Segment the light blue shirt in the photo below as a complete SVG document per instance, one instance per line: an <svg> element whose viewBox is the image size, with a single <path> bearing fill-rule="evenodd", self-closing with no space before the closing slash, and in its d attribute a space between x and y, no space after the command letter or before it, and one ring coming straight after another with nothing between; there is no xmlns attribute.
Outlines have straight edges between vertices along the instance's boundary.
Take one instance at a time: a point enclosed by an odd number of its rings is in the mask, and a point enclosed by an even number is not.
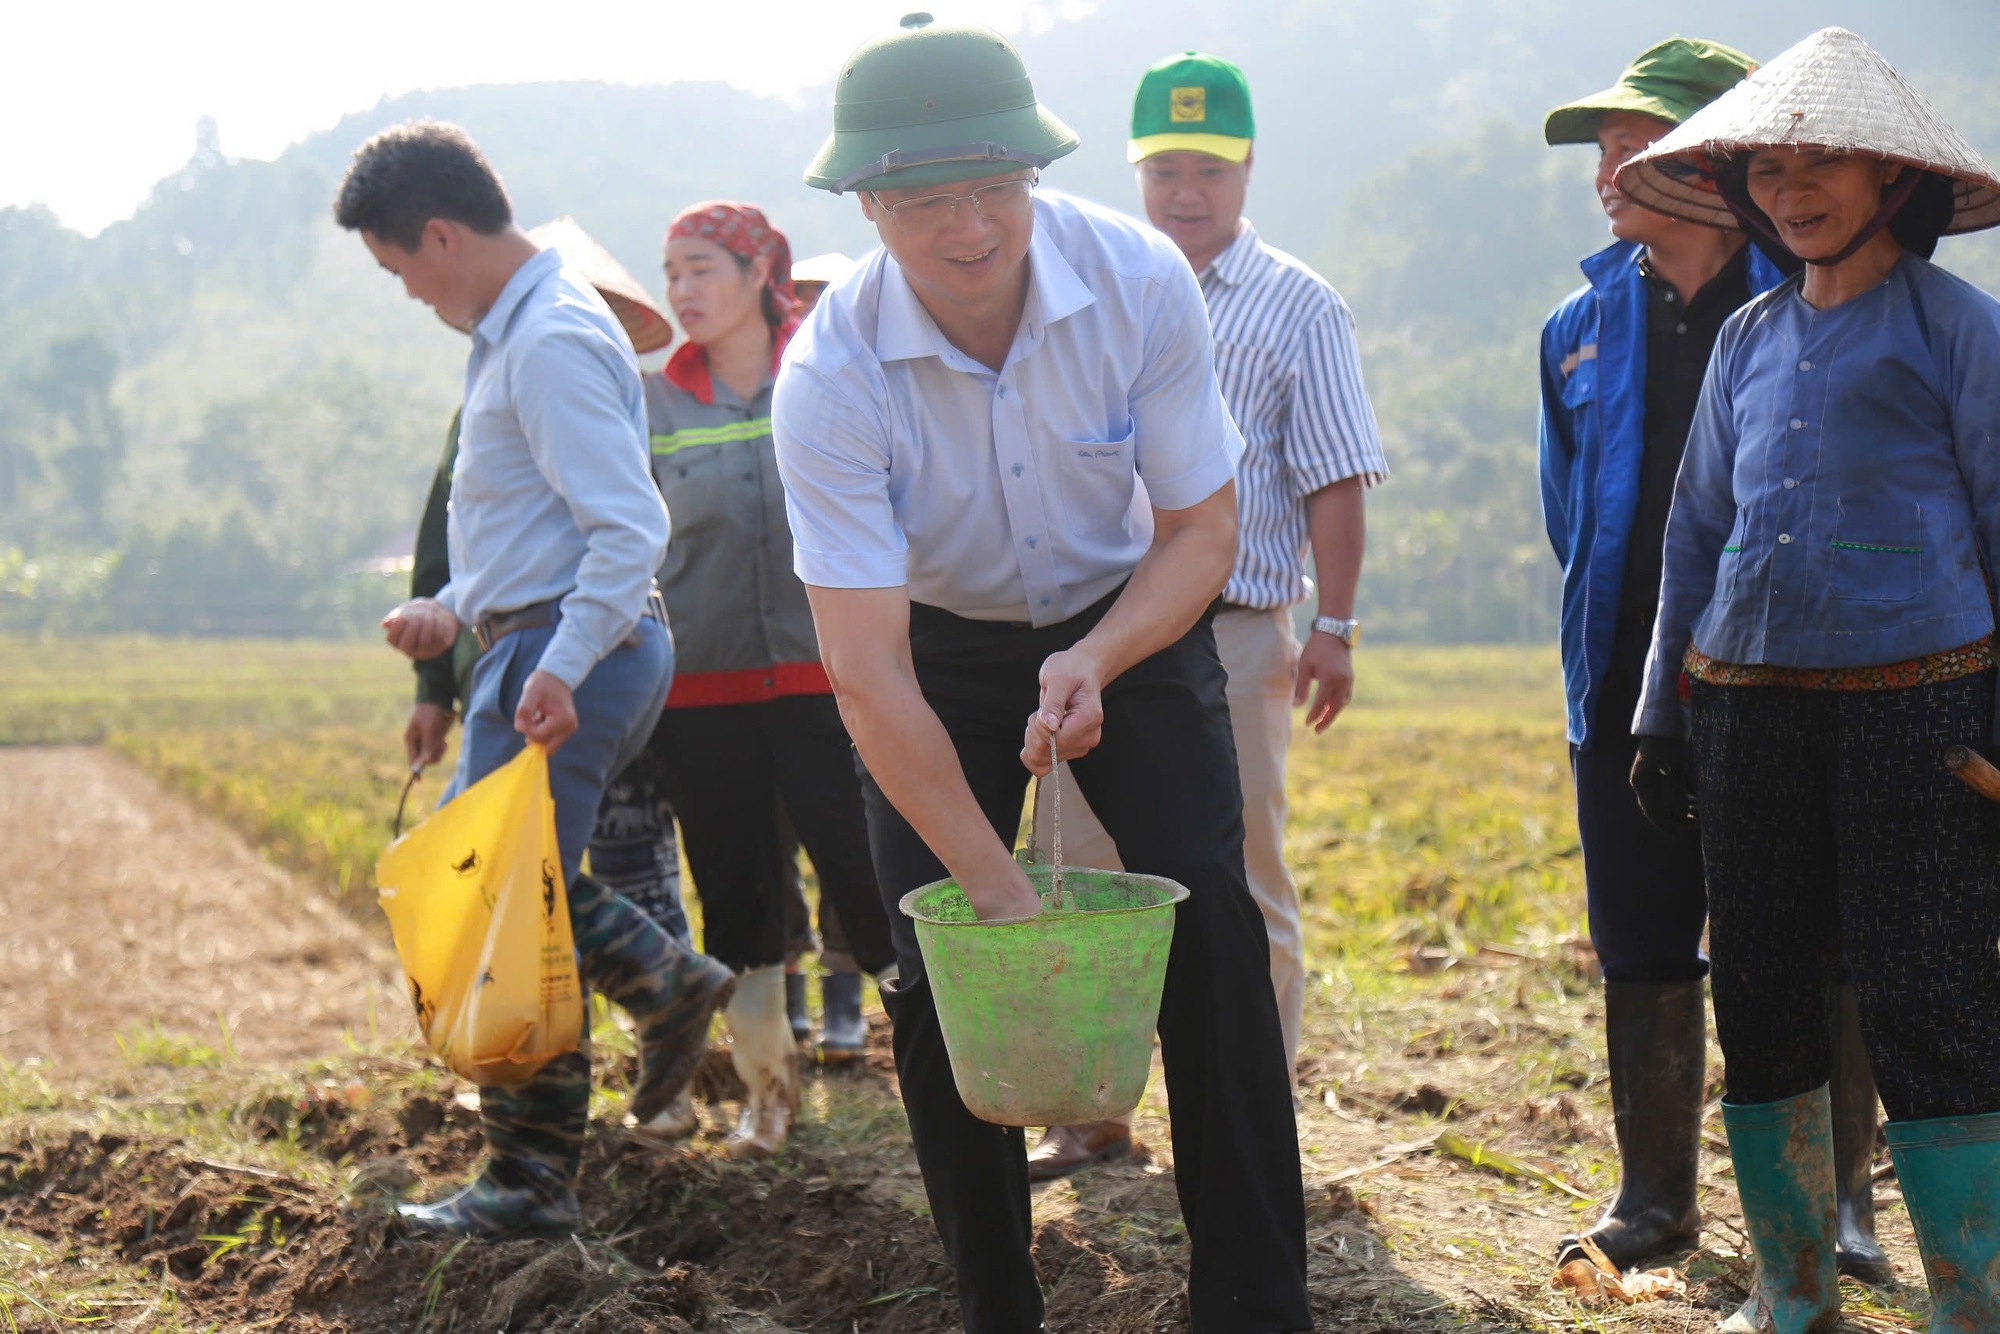
<svg viewBox="0 0 2000 1334"><path fill-rule="evenodd" d="M2000 542L2000 301L1914 255L1905 255L1879 286L1834 308L1814 310L1793 280L1748 304L1726 323L1714 350L1679 476L1667 531L1661 600L1635 733L1678 735L1684 718L1677 686L1690 639L1708 657L1731 663L1807 667L1885 666L1960 646L1991 633L1995 618L1988 580Z"/></svg>
<svg viewBox="0 0 2000 1334"><path fill-rule="evenodd" d="M451 581L436 597L464 623L560 598L562 621L537 665L574 689L600 660L633 632L668 544L668 515L650 473L644 396L635 356L616 318L590 284L564 267L556 250L545 250L521 265L473 331L458 452L451 486L448 529Z"/></svg>
<svg viewBox="0 0 2000 1334"><path fill-rule="evenodd" d="M1307 597L1308 496L1352 476L1372 487L1389 474L1373 410L1364 387L1352 313L1336 290L1300 260L1262 243L1246 219L1234 240L1199 275L1212 325L1218 384L1247 446L1236 476L1239 517L1239 555L1223 595L1227 601L1252 608L1284 608Z"/></svg>
<svg viewBox="0 0 2000 1334"><path fill-rule="evenodd" d="M1077 615L1127 579L1153 539L1152 509L1185 510L1230 483L1243 444L1217 389L1206 308L1195 276L1170 240L1132 219L1060 194L1044 191L1035 202L1026 311L1002 369L996 372L952 347L925 311L895 260L878 248L843 285L828 292L786 351L773 401L773 430L794 541L795 571L809 585L836 588L907 587L912 599L973 619L1050 624Z"/></svg>

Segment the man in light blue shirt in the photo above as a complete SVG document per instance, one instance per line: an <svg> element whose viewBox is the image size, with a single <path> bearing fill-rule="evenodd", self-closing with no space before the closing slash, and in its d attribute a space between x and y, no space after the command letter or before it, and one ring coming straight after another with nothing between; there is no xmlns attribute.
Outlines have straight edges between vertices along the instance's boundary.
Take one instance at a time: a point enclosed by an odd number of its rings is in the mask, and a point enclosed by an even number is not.
<svg viewBox="0 0 2000 1334"><path fill-rule="evenodd" d="M866 774L864 794L878 878L896 930L899 977L882 991L893 1021L900 1084L934 1220L956 1270L968 1334L1014 1334L1042 1328L1023 1132L977 1119L958 1094L915 932L895 906L909 889L951 876L983 919L1036 915L1040 900L1012 854L1028 778L1065 759L1130 869L1184 884L1158 1021L1173 1099L1178 1188L1190 1238L1189 1315L1198 1333L1307 1330L1302 1197L1290 1092L1261 916L1244 880L1242 813L1224 684L1207 611L1227 579L1236 549L1235 464L1243 446L1216 386L1206 308L1192 270L1167 239L1132 220L1056 194L1035 198L1036 171L1076 147L1076 136L1038 104L1017 53L998 33L910 16L904 33L862 47L836 84L835 133L806 179L838 193L855 189L884 246L823 300L787 350L772 408L799 575L807 583L823 657Z"/></svg>
<svg viewBox="0 0 2000 1334"><path fill-rule="evenodd" d="M435 597L409 600L382 621L389 644L421 661L449 651L463 624L473 626L484 651L474 668L457 771L444 797L448 801L534 743L545 748L571 921L585 980L631 1011L640 1031L642 1071L630 1110L641 1131L666 1113L704 1051L709 1017L734 984L728 969L681 946L630 903L578 871L606 783L644 747L670 685L672 646L650 580L667 547L668 515L651 479L642 391L632 347L600 295L553 250L544 251L515 227L504 188L475 145L456 127L422 121L388 130L361 146L342 185L335 213L409 293L473 338L448 521L451 580ZM497 1236L570 1233L580 1222L574 1189L589 1106L588 1034L581 1051L557 1058L525 1084L480 1090L489 1161L473 1185L439 1204L403 1207L402 1216L416 1230Z"/></svg>

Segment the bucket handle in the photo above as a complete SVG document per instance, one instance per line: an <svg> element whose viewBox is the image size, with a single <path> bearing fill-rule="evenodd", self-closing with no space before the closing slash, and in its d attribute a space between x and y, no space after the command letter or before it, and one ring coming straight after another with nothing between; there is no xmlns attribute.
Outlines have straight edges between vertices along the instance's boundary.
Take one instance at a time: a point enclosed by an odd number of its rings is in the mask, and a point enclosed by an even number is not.
<svg viewBox="0 0 2000 1334"><path fill-rule="evenodd" d="M1050 736L1050 768L1048 774L1037 778L1034 808L1027 845L1019 856L1023 864L1035 864L1041 862L1040 791L1042 783L1052 784L1052 887L1042 896L1044 911L1068 911L1076 908L1074 894L1064 888L1064 865L1061 834L1061 790L1060 769L1055 736Z"/></svg>

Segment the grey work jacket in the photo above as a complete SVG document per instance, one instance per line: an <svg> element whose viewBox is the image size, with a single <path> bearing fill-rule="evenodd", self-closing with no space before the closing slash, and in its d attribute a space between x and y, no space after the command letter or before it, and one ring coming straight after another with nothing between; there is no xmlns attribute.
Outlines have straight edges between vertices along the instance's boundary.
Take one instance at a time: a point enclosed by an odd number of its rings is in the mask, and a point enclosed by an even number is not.
<svg viewBox="0 0 2000 1334"><path fill-rule="evenodd" d="M645 378L653 473L671 516L673 533L658 577L676 639L676 671L668 708L751 703L787 695L829 693L804 585L792 571L792 541L771 433L769 380L746 402L721 383L701 373L712 402L661 374Z"/></svg>

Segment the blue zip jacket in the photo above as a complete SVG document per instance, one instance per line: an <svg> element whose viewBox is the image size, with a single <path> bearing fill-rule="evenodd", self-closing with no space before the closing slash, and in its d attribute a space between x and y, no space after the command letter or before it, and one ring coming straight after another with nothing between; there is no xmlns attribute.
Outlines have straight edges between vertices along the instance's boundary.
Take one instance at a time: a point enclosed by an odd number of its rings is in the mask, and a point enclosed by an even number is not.
<svg viewBox="0 0 2000 1334"><path fill-rule="evenodd" d="M1541 413L1539 461L1544 523L1563 573L1560 643L1566 690L1568 739L1587 747L1603 678L1610 664L1630 536L1637 510L1643 448L1647 289L1639 264L1643 246L1619 240L1581 263L1587 282L1558 306L1545 323L1541 341ZM1747 274L1753 297L1778 285L1785 276L1753 245Z"/></svg>

